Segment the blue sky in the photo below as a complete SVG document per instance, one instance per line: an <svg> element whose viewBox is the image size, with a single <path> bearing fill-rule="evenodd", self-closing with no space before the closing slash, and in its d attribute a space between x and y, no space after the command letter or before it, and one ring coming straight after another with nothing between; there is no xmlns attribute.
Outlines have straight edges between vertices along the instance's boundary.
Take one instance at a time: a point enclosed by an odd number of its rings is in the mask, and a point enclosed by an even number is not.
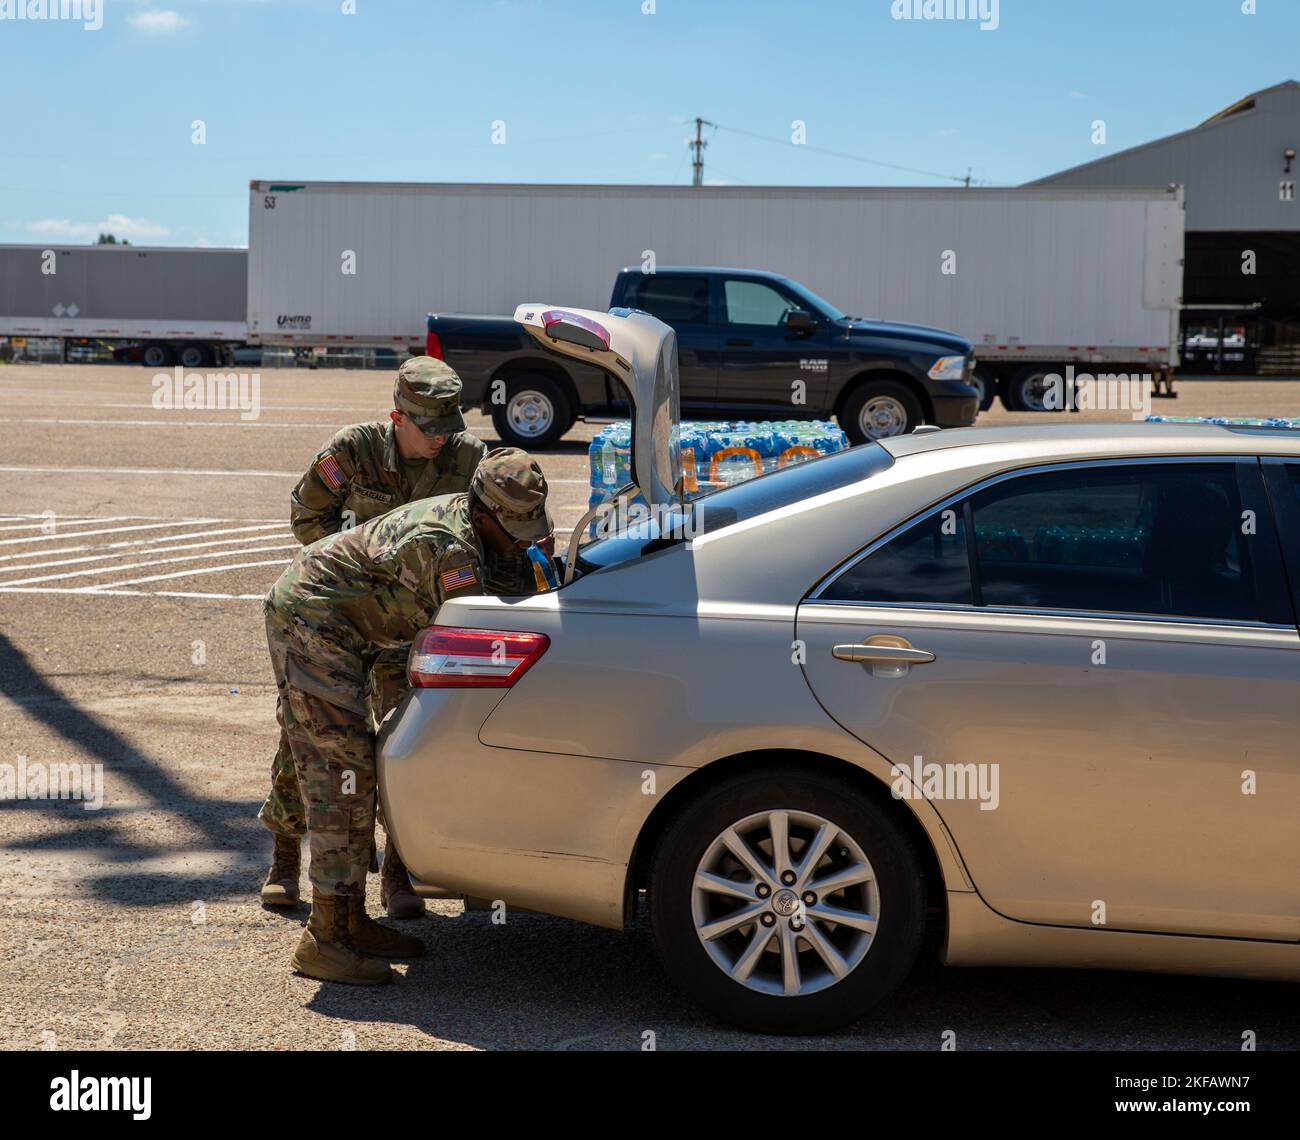
<svg viewBox="0 0 1300 1140"><path fill-rule="evenodd" d="M651 0L578 0L353 0L356 14L344 14L345 0L104 0L101 29L63 21L0 19L0 89L5 127L0 160L0 242L78 242L107 227L139 244L246 245L249 179L634 183L688 183L687 121L699 115L720 125L707 131L706 179L731 184L948 185L946 180L845 158L843 154L1011 186L1190 126L1252 91L1299 76L1300 0L1257 0L1255 15L1243 14L1243 0L999 0L995 30L981 31L975 22L893 19L893 0ZM1106 121L1107 146L1090 141L1095 119ZM789 145L795 120L805 123L806 146ZM0 0L2 16L35 0ZM206 143L192 142L194 120L205 122ZM505 143L492 142L496 121L504 123Z"/></svg>

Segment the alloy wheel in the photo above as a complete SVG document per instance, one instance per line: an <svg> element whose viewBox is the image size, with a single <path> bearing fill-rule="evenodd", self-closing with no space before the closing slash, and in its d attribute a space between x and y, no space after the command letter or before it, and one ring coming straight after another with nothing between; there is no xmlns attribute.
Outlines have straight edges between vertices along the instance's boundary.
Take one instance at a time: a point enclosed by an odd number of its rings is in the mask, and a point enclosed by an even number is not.
<svg viewBox="0 0 1300 1140"><path fill-rule="evenodd" d="M858 841L829 819L807 812L777 809L749 815L728 827L710 843L697 867L692 887L692 913L698 937L713 962L735 982L762 993L795 998L826 989L847 977L864 959L874 940L879 922L880 897L875 873Z"/></svg>

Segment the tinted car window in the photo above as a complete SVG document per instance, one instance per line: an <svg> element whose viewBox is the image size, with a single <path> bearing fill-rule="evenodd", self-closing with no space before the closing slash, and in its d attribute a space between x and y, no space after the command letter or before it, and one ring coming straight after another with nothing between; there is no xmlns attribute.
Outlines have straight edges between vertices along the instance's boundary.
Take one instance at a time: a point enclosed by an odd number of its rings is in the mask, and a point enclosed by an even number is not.
<svg viewBox="0 0 1300 1140"><path fill-rule="evenodd" d="M1233 464L1181 464L1123 465L1029 475L990 488L971 497L978 563L978 585L983 605L1094 611L1235 620L1261 620L1242 532L1242 512Z"/></svg>
<svg viewBox="0 0 1300 1140"><path fill-rule="evenodd" d="M972 596L965 527L960 510L945 510L913 527L858 562L832 583L821 597L832 601L971 604Z"/></svg>
<svg viewBox="0 0 1300 1140"><path fill-rule="evenodd" d="M692 538L869 478L891 467L894 458L878 444L867 444L767 474L700 497L688 504L692 523ZM663 547L658 520L650 520L583 546L577 565L585 572L626 562ZM670 530L680 525L680 519L672 518L666 529Z"/></svg>
<svg viewBox="0 0 1300 1140"><path fill-rule="evenodd" d="M920 521L848 569L819 595L829 601L929 604L955 604L1246 621L1267 620L1255 590L1234 465L1190 464L1119 465L1027 475L985 489L970 498L978 574L969 575L963 503ZM1300 495L1300 469L1289 475Z"/></svg>
<svg viewBox="0 0 1300 1140"><path fill-rule="evenodd" d="M795 306L790 300L771 286L758 282L742 280L727 280L724 285L727 323L770 326L780 325L787 310Z"/></svg>
<svg viewBox="0 0 1300 1140"><path fill-rule="evenodd" d="M678 277L647 274L632 289L632 305L645 311L670 325L705 324L709 322L709 280L705 277Z"/></svg>

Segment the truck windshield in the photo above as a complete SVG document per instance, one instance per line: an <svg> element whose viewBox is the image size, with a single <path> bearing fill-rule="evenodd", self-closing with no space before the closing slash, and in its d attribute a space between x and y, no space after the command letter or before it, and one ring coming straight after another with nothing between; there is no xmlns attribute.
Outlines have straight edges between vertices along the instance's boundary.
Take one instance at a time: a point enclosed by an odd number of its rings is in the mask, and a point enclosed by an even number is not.
<svg viewBox="0 0 1300 1140"><path fill-rule="evenodd" d="M838 321L844 319L846 314L835 306L801 284L785 277L782 282L793 292L808 304L811 310L815 312L819 311L833 321Z"/></svg>
<svg viewBox="0 0 1300 1140"><path fill-rule="evenodd" d="M698 497L686 505L686 518L679 511L657 518L644 511L639 520L634 507L629 513L628 525L583 547L576 564L582 574L625 563L680 543L687 537L698 537L818 495L874 476L893 466L893 457L877 443L869 443L768 474Z"/></svg>

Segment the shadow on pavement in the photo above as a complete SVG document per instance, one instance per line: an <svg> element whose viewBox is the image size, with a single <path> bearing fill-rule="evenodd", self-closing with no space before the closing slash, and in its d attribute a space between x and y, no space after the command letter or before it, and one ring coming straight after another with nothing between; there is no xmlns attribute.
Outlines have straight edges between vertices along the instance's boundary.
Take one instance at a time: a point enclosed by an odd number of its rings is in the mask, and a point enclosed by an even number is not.
<svg viewBox="0 0 1300 1140"><path fill-rule="evenodd" d="M84 762L103 765L105 776L129 785L154 810L189 824L204 836L204 850L230 850L234 861L230 870L199 875L153 872L91 877L83 880L97 896L132 905L170 904L180 899L248 894L251 877L260 870L269 850L268 834L255 817L256 805L237 800L209 800L196 797L120 733L54 688L7 636L0 632L0 693L15 699L56 734L85 753ZM63 826L36 837L4 839L0 845L11 850L50 851L84 848L101 849L105 861L126 863L151 860L187 849L181 845L163 848L130 840L117 820L139 809L106 807L87 812L79 801L22 798L0 801L0 820L9 812L37 812Z"/></svg>
<svg viewBox="0 0 1300 1140"><path fill-rule="evenodd" d="M488 912L452 917L431 916L418 923L393 924L426 940L430 956L413 961L394 986L369 989L320 984L306 1007L357 1029L358 1048L364 1048L364 1022L409 1024L429 1036L486 1049L641 1049L648 1031L659 1049L939 1050L946 1030L955 1032L957 1049L1086 1050L1240 1050L1243 1031L1254 1030L1260 1049L1300 1049L1300 987L1279 983L1116 972L946 968L932 958L922 960L897 995L858 1025L823 1037L770 1037L745 1033L714 1020L681 996L661 966L644 923L622 933L542 916L518 915L495 927Z"/></svg>

